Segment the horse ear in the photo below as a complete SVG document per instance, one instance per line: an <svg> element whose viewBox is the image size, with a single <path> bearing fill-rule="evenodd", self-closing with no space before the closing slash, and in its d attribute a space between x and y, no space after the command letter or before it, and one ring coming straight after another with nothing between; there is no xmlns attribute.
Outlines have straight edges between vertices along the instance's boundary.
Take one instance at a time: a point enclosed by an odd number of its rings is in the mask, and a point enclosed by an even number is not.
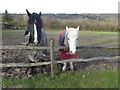
<svg viewBox="0 0 120 90"><path fill-rule="evenodd" d="M79 30L79 26L75 29L78 30Z"/></svg>
<svg viewBox="0 0 120 90"><path fill-rule="evenodd" d="M69 29L66 25L66 30L68 30Z"/></svg>
<svg viewBox="0 0 120 90"><path fill-rule="evenodd" d="M39 16L41 16L41 12L40 11Z"/></svg>
<svg viewBox="0 0 120 90"><path fill-rule="evenodd" d="M26 8L26 11L29 18L31 15L31 14Z"/></svg>

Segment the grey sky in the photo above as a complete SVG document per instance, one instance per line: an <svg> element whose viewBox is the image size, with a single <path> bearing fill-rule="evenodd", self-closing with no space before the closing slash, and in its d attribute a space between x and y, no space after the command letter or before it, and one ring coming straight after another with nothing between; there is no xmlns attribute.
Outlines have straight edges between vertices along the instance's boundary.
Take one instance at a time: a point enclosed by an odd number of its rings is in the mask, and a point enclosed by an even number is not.
<svg viewBox="0 0 120 90"><path fill-rule="evenodd" d="M9 13L26 13L25 10L27 9L32 12L39 12L41 11L43 13L117 13L118 11L118 1L120 0L4 0L0 1L2 2L0 6L0 13L2 13L7 9Z"/></svg>

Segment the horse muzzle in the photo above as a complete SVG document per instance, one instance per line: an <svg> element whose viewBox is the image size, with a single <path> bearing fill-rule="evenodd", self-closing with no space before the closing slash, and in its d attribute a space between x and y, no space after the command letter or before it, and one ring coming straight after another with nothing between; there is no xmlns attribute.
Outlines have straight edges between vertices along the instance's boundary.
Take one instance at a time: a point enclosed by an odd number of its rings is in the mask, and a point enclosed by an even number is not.
<svg viewBox="0 0 120 90"><path fill-rule="evenodd" d="M69 54L73 55L77 52L74 52L70 51Z"/></svg>
<svg viewBox="0 0 120 90"><path fill-rule="evenodd" d="M34 44L38 46L39 42L34 42Z"/></svg>

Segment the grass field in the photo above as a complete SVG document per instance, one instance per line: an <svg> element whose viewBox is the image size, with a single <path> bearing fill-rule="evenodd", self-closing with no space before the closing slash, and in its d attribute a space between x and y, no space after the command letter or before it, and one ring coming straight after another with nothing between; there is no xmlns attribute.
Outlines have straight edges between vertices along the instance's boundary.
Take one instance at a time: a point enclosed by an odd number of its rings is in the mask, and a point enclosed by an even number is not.
<svg viewBox="0 0 120 90"><path fill-rule="evenodd" d="M41 74L38 75L33 77L30 80L29 78L19 79L14 78L10 79L3 79L3 87L18 87L23 88L21 87L26 88L118 88L118 71L116 70L90 70L88 71L78 71L80 72L76 71L77 72L70 71L66 72L62 72L58 75L53 76L55 77L48 76Z"/></svg>
<svg viewBox="0 0 120 90"><path fill-rule="evenodd" d="M88 46L118 46L118 33L116 32L104 32L90 31L80 31L79 34L79 38L78 45L81 46L79 45L83 46L85 45ZM2 31L3 36L5 36L5 38L3 37L3 42L4 40L5 39L8 37L6 35L9 34L8 38L9 37L12 37L10 36L14 37L13 39L17 37L12 36L12 34L16 35L20 35L22 36L18 38L24 37L24 30L3 30L3 33ZM46 30L48 37L49 35L52 39L53 38L58 41L59 34L61 30Z"/></svg>
<svg viewBox="0 0 120 90"><path fill-rule="evenodd" d="M103 34L116 35L119 33L115 32L104 32L92 31L80 31L80 33L85 34ZM6 33L9 32L19 32L23 33L25 31L23 30L2 30L3 34L5 31ZM48 33L53 33L56 34L54 33L59 34L61 30L44 30ZM1 31L1 30L0 29L0 31Z"/></svg>
<svg viewBox="0 0 120 90"><path fill-rule="evenodd" d="M84 71L77 71L73 72L71 71L65 72L61 72L53 77L44 75L45 74L40 74L35 76L31 78L25 78L21 79L15 78L7 78L9 79L2 78L2 82L3 87L7 87L30 88L117 88L118 86L118 70L86 70ZM118 44L118 33L112 32L104 32L86 31L80 31L79 34L79 40L78 44L81 45L86 45L94 46L92 45L99 46L117 46ZM22 41L24 40L20 38L23 38L24 32L23 30L5 30L2 32L3 36L3 42L8 45L12 43L15 44L19 42L20 43L24 42ZM53 30L55 31L50 30L46 30L47 33L50 38L52 37L53 38L57 41L58 41L58 37L60 32L60 30Z"/></svg>

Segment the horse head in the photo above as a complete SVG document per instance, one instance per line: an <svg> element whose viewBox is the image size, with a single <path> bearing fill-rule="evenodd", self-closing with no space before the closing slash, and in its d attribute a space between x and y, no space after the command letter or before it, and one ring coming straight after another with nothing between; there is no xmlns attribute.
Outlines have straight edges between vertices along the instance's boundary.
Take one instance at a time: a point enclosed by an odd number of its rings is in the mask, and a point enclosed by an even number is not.
<svg viewBox="0 0 120 90"><path fill-rule="evenodd" d="M76 49L78 38L79 26L76 28L68 28L66 25L66 30L65 41L64 42L65 46L68 46L69 48L70 55L71 54L75 54L76 50Z"/></svg>
<svg viewBox="0 0 120 90"><path fill-rule="evenodd" d="M28 18L26 25L25 34L26 35L30 34L29 35L29 40L28 44L31 43L37 45L39 45L41 40L41 33L42 25L41 12L39 14L35 13L32 13L32 14L26 9L27 14Z"/></svg>

